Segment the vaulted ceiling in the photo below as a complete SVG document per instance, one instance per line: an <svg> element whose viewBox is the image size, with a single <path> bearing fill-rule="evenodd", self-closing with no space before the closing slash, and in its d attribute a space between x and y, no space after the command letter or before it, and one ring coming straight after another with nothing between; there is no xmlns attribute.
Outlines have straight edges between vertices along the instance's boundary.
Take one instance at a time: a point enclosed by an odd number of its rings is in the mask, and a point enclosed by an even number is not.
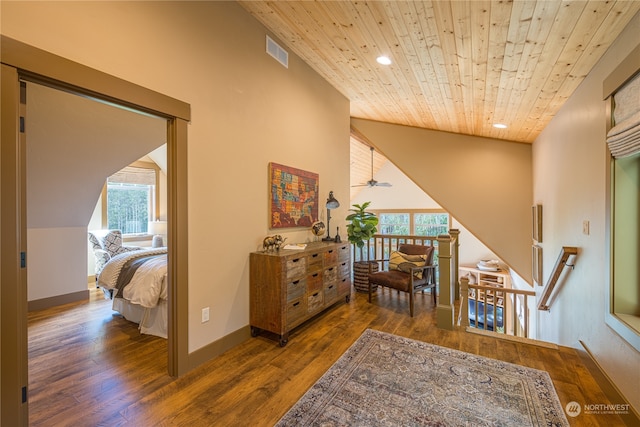
<svg viewBox="0 0 640 427"><path fill-rule="evenodd" d="M279 38L292 51L299 56L351 101L351 116L438 130L531 143L572 93L640 7L640 1L570 1L550 0L528 1L240 1L241 5ZM379 55L387 55L393 63L385 66L375 62ZM507 124L507 129L495 129L493 123Z"/></svg>
<svg viewBox="0 0 640 427"><path fill-rule="evenodd" d="M350 100L351 116L360 118L458 133L531 143L581 82L640 7L640 1L563 1L557 0L511 1L248 1L241 0L240 4L280 39L286 49L292 50ZM370 156L365 146L366 155L356 160L363 175L352 178L352 183L370 179ZM375 59L383 54L389 57L391 65L380 65ZM507 125L506 129L494 128L495 122Z"/></svg>

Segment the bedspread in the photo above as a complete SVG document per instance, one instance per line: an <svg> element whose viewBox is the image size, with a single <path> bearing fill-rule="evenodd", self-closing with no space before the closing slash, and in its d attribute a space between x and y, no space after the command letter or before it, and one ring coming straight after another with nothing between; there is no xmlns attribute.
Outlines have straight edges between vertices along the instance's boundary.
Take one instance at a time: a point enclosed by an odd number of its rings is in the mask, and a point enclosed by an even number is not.
<svg viewBox="0 0 640 427"><path fill-rule="evenodd" d="M129 263L136 259L148 257L154 255L158 255L165 254L164 259L166 265L166 258L167 248L159 248L155 249L151 249L124 253L115 256L105 265L98 278L98 285L106 289L111 290L117 289L118 283L118 279L122 271L125 264Z"/></svg>
<svg viewBox="0 0 640 427"><path fill-rule="evenodd" d="M167 267L167 255L163 254L147 259L143 257L144 262L137 268L131 279L122 291L122 296L133 303L138 304L146 308L151 308L155 307L160 299L167 299L167 289L166 285Z"/></svg>

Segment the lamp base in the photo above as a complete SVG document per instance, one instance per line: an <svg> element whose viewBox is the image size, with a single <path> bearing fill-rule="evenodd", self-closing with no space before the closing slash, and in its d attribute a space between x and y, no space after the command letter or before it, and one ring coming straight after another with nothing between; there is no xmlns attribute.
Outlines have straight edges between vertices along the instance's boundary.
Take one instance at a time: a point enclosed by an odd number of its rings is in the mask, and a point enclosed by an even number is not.
<svg viewBox="0 0 640 427"><path fill-rule="evenodd" d="M324 241L333 241L331 242L335 241L335 239L331 237L325 237L321 240Z"/></svg>
<svg viewBox="0 0 640 427"><path fill-rule="evenodd" d="M164 246L163 241L163 236L159 235L154 235L152 239L152 247L155 248L163 247Z"/></svg>

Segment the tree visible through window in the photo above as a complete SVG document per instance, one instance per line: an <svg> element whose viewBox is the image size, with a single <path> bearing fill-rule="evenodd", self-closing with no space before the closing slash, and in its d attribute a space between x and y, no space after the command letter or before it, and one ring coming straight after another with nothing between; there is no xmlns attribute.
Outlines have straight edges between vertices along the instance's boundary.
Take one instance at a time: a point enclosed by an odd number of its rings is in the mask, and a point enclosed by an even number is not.
<svg viewBox="0 0 640 427"><path fill-rule="evenodd" d="M386 235L405 235L428 236L437 236L441 234L448 234L450 227L451 227L449 214L442 210L437 210L421 211L411 210L406 212L394 211L374 210L379 219L378 233Z"/></svg>
<svg viewBox="0 0 640 427"><path fill-rule="evenodd" d="M449 213L416 213L414 216L414 234L424 236L437 236L441 234L448 234L450 228L449 219Z"/></svg>
<svg viewBox="0 0 640 427"><path fill-rule="evenodd" d="M148 222L151 220L149 212L150 203L153 192L153 186L121 183L108 183L107 188L107 220L109 229L117 229L121 230L123 234L138 234L147 233Z"/></svg>
<svg viewBox="0 0 640 427"><path fill-rule="evenodd" d="M106 224L109 229L119 229L124 234L147 234L149 221L153 221L155 216L157 175L156 169L152 167L140 167L128 166L108 178L106 188Z"/></svg>

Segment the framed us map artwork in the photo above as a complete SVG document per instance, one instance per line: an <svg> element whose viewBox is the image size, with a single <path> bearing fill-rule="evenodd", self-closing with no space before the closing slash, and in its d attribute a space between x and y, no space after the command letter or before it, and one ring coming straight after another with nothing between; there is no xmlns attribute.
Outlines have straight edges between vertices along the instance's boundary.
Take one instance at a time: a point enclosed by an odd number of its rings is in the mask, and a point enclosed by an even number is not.
<svg viewBox="0 0 640 427"><path fill-rule="evenodd" d="M319 178L318 174L271 162L269 166L270 188L270 228L310 227L318 218L318 186Z"/></svg>

